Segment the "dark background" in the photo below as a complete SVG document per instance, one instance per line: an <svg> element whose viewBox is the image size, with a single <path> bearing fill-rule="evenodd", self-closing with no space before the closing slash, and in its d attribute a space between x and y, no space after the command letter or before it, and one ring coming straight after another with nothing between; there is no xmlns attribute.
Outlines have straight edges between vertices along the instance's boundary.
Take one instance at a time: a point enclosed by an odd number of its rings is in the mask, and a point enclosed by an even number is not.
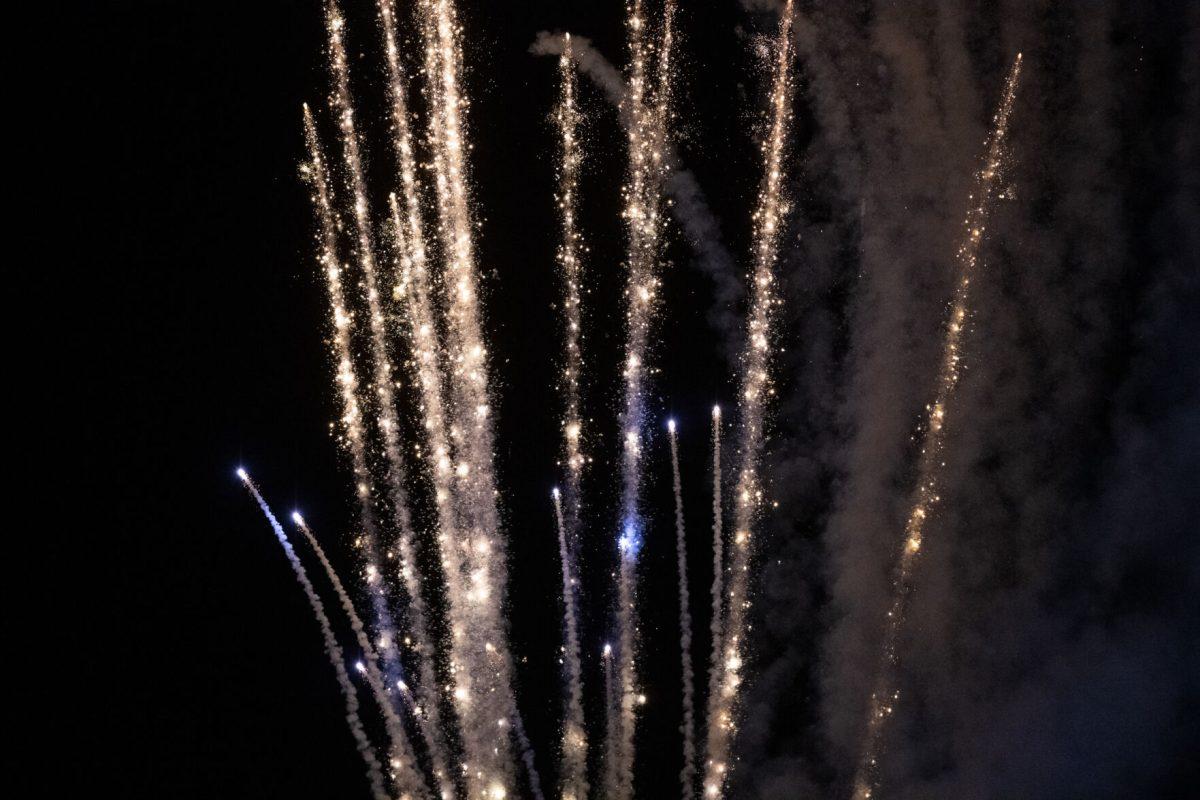
<svg viewBox="0 0 1200 800"><path fill-rule="evenodd" d="M47 665L34 679L48 704L33 716L53 762L41 782L138 798L365 797L366 787L315 623L272 534L232 473L239 464L249 469L280 516L300 508L347 575L353 568L344 535L355 519L346 466L328 430L337 413L327 354L325 296L313 261L311 209L296 169L303 155L299 104L320 104L326 87L320 5L314 2L194 3L122 2L51 11L44 24L50 54L25 64L55 75L36 134L13 157L49 192L38 208L57 225L22 269L35 274L48 399L29 418L55 420L39 449L47 461L41 490L60 490L27 536L49 545L49 559L19 562L38 599L28 659ZM586 36L615 64L624 62L621 3L525 1L463 4L480 255L497 399L498 467L510 545L510 601L518 696L547 795L552 791L561 693L559 571L548 491L557 478L558 407L552 381L557 355L553 133L545 119L555 97L556 60L527 54L537 30L569 30ZM850 438L844 425L823 439L810 428L845 415L819 402L817 385L790 392L797 374L839 373L852 341L850 299L860 267L849 252L787 312L798 353L787 358L786 446L780 447L787 542L771 555L762 693L752 699L772 712L747 732L774 790L746 789L746 796L790 797L802 771L818 787L836 786L838 763L817 733L819 637L830 623L820 541L837 490L835 446ZM1172 162L1159 123L1178 111L1185 3L1120 4L1114 40L1129 74L1116 118L1122 163L1110 176L1125 192L1116 216L1132 231L1120 256L1129 267L1076 317L1118 309L1088 410L1099 419L1129 398L1141 305L1163 264L1175 260L1195 292L1195 255L1174 223L1158 223L1162 198L1196 181ZM729 252L744 255L758 171L754 140L762 78L752 42L774 19L730 1L686 5L681 14L680 151L706 193ZM599 686L596 655L608 627L613 434L621 331L619 193L624 144L612 109L593 86L581 79L590 142L583 186L589 276L586 408L596 434L584 557L588 596L583 627L589 693ZM693 611L704 608L709 584L707 438L710 406L732 401L728 342L708 324L713 288L673 233L658 359L656 416L679 418L690 536ZM652 522L641 570L642 662L650 704L640 723L638 794L652 799L677 793L679 700L677 610L668 464L662 437L651 443L646 506ZM1194 451L1165 467L1182 492L1163 513L1164 542L1120 576L1122 604L1088 606L1089 619L1122 619L1126 603L1151 619L1169 598L1163 641L1195 645L1195 610L1177 612L1195 581L1194 506ZM1156 730L1143 776L1087 797L1187 797L1195 776L1195 659L1172 651L1142 682L1180 686L1168 731ZM1183 453L1197 436L1193 361L1197 337L1194 296L1181 294L1168 356L1145 383L1188 415L1167 437ZM1150 739L1148 732L1081 709L1063 738L1080 744L1042 759L1043 767L1068 786L1100 760ZM370 4L348 10L359 119L376 119L381 98ZM1089 503L1110 444L1088 441L1067 459ZM820 187L799 200L810 234L837 228L842 209ZM1007 55L987 39L973 43L990 109ZM1134 658L1079 708L1137 687L1143 664ZM1078 517L1144 515L1147 507L1117 497L1115 509L1080 501ZM381 129L371 128L368 141L377 192L390 175ZM826 325L831 367L800 345ZM814 110L797 105L798 152L814 134ZM702 685L708 617L697 614L694 653ZM997 728L1004 754L1021 751L1027 731ZM994 796L1044 796L1007 775ZM1049 86L1057 78L1055 49L1036 62ZM1091 532L1083 522L1062 560L1070 564ZM1004 16L990 4L977 4L983 28ZM1054 201L1030 214L1054 230ZM1067 10L1060 41L1074 43L1076 18ZM1160 408L1140 400L1127 404L1153 420ZM1031 174L1056 171L1025 153ZM1013 264L1037 243L1013 244ZM1052 101L1027 100L1052 120ZM64 269L37 269L52 256ZM601 740L593 706L593 747ZM1075 438L1045 445L1070 450Z"/></svg>

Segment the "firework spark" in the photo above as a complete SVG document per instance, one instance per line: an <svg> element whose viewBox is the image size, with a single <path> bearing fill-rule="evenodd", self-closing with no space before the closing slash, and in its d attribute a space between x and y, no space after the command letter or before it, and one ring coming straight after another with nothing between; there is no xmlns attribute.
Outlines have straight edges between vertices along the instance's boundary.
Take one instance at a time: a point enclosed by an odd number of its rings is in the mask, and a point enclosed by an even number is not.
<svg viewBox="0 0 1200 800"><path fill-rule="evenodd" d="M578 522L581 509L581 479L585 458L582 451L583 427L580 404L580 377L582 372L581 261L583 250L576 220L579 166L581 162L579 143L580 114L576 106L576 78L572 61L570 34L565 34L565 51L559 60L560 98L554 116L559 135L559 182L557 199L561 228L561 241L558 252L564 295L564 361L560 384L564 410L562 425L567 513L563 509L563 497L556 487L553 494L563 578L565 632L564 655L568 690L561 742L561 797L565 800L583 800L587 795L587 739L584 724L580 649L577 625L576 596L578 581L574 572L572 554L577 551Z"/></svg>
<svg viewBox="0 0 1200 800"><path fill-rule="evenodd" d="M444 284L444 315L450 391L450 438L456 454L455 492L463 526L457 531L460 562L467 578L466 590L452 604L451 656L455 685L453 696L462 722L467 795L501 797L512 791L514 776L511 742L507 736L496 737L497 726L504 728L516 713L506 629L501 612L506 581L505 546L499 526L493 465L493 438L487 356L480 319L478 277L473 240L473 221L467 177L465 127L466 100L461 91L461 32L450 0L421 0L416 9L425 53L429 116L429 145L432 152L439 234L442 244Z"/></svg>
<svg viewBox="0 0 1200 800"><path fill-rule="evenodd" d="M940 498L939 479L943 456L946 413L962 369L962 341L967 323L970 281L977 270L980 249L1004 164L1004 146L1020 76L1023 55L1018 54L1007 77L1000 106L993 119L993 129L987 144L983 168L976 174L976 186L970 198L971 206L964 222L964 239L957 252L958 273L956 290L951 303L934 401L927 408L922 448L919 456L917 484L892 587L892 600L885 623L882 657L874 689L870 698L866 734L853 783L853 800L870 800L876 785L878 760L883 731L899 697L894 675L898 661L897 641L903 624L914 571L923 545L926 524Z"/></svg>
<svg viewBox="0 0 1200 800"><path fill-rule="evenodd" d="M391 296L405 305L411 356L407 365L414 381L420 388L425 419L426 443L436 459L427 462L436 497L445 497L448 493L445 479L439 479L439 453L446 452L444 416L440 382L440 369L429 297L428 261L414 148L408 109L408 83L400 59L397 21L392 0L379 0L378 5L383 39L389 100L391 105L392 142L404 210L393 192L389 197L397 265ZM448 769L449 760L442 730L440 703L437 693L426 610L411 542L409 523L400 527L401 574L412 604L410 614L418 649L424 654L419 663L420 679L418 693L426 713L421 718L423 735L428 743L433 770L443 798L455 795ZM455 559L443 555L442 565L457 592ZM455 528L445 512L438 519L443 532Z"/></svg>
<svg viewBox="0 0 1200 800"><path fill-rule="evenodd" d="M772 393L770 373L774 310L780 302L775 293L775 268L786 201L783 195L783 161L790 123L793 90L792 67L792 39L793 3L789 0L782 10L770 100L770 125L764 145L764 173L754 217L753 260L751 299L739 400L741 429L740 464L735 491L734 536L730 567L727 616L723 620L718 685L708 726L704 789L706 797L721 796L729 769L730 744L735 725L734 716L740 686L746 634L752 534L762 496L760 465L764 441L764 414L766 399Z"/></svg>
<svg viewBox="0 0 1200 800"><path fill-rule="evenodd" d="M366 766L368 780L375 800L391 800L385 786L382 765L375 753L375 749L362 724L356 692L345 667L343 651L337 640L323 605L288 537L254 482L244 469L238 468L237 474L269 523L279 542L320 626L327 655L335 671L346 709L346 718L358 751ZM397 760L393 766L399 779L409 781L415 778L413 785L419 787L420 783L412 761L402 762Z"/></svg>
<svg viewBox="0 0 1200 800"><path fill-rule="evenodd" d="M652 45L641 0L634 0L627 5L627 27L630 62L626 102L630 121L627 135L629 162L623 215L627 232L626 339L623 373L624 399L620 421L624 439L622 459L618 545L619 561L617 596L617 673L619 714L614 735L607 744L607 757L614 766L615 783L606 787L606 795L615 799L631 797L637 700L635 597L637 560L645 527L640 515L641 461L645 422L647 347L657 309L661 281L658 274L663 222L662 145L667 138L668 107L656 105L648 74ZM675 4L668 0L663 13L658 77L669 85L670 72L669 51ZM663 101L670 97L664 84L656 89Z"/></svg>
<svg viewBox="0 0 1200 800"><path fill-rule="evenodd" d="M362 660L358 662L361 672L365 677L384 718L385 728L391 744L391 764L394 770L402 763L413 765L415 761L403 723L393 706L384 678L377 665L377 654L371 643L365 627L354 606L352 601L341 580L309 526L298 512L294 512L291 519L304 536L320 562L350 623L355 640L363 654Z"/></svg>

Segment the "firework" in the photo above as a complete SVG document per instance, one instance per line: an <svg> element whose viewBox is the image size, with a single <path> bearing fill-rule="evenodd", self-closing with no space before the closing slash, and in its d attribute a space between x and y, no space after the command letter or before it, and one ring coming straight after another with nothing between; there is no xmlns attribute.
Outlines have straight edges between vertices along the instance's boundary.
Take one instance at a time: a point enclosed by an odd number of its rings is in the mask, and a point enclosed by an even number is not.
<svg viewBox="0 0 1200 800"><path fill-rule="evenodd" d="M657 270L661 247L662 210L662 143L666 140L667 106L657 106L648 73L652 46L641 0L627 4L627 26L630 61L626 107L630 122L627 135L629 163L623 214L627 233L626 336L624 364L624 402L620 420L624 444L622 456L618 544L619 562L617 593L617 673L619 713L614 735L607 744L607 757L614 766L615 783L606 787L606 795L613 798L631 797L637 698L635 599L637 559L644 535L640 509L641 458L643 447L648 342L656 313L661 282ZM668 0L663 14L658 77L669 85L669 49L675 4ZM659 85L658 93L665 102L669 97L669 90Z"/></svg>
<svg viewBox="0 0 1200 800"><path fill-rule="evenodd" d="M679 588L680 618L680 638L683 718L680 729L683 740L684 764L680 774L683 800L688 800L694 793L693 785L695 773L695 725L693 668L691 659L692 627L688 586L686 542L681 479L678 454L678 446L675 421L671 418L668 422L675 515L677 568Z"/></svg>
<svg viewBox="0 0 1200 800"><path fill-rule="evenodd" d="M309 526L298 512L294 512L291 519L304 536L320 562L350 623L357 643L363 654L363 659L357 663L359 670L365 677L384 718L385 726L391 745L391 764L394 769L405 762L411 765L415 763L403 723L393 706L384 678L377 665L377 655L364 626L346 589ZM397 686L404 686L403 681L399 681Z"/></svg>
<svg viewBox="0 0 1200 800"><path fill-rule="evenodd" d="M900 695L895 683L895 672L898 661L897 642L903 623L914 570L922 548L928 519L939 500L939 474L942 463L947 409L960 375L962 364L962 342L967 322L970 281L977 269L980 249L1004 160L1004 146L1021 70L1022 56L1018 53L1007 78L1000 106L993 119L993 128L987 144L983 168L976 174L976 186L970 198L971 206L964 222L964 239L957 252L958 275L955 293L951 303L934 401L927 408L922 448L919 456L917 484L893 581L892 598L885 624L881 664L870 700L866 734L853 783L853 800L867 800L873 796L882 733Z"/></svg>
<svg viewBox="0 0 1200 800"><path fill-rule="evenodd" d="M337 640L323 605L289 539L255 484L244 469L238 468L237 474L263 513L281 545L297 580L301 587L320 626L327 655L335 671L345 704L347 722L355 741L356 747L366 766L368 780L375 800L392 800L385 788L382 765L375 754L375 747L364 730L359 713L359 704L354 687L345 668L343 651ZM414 786L419 786L412 761L402 762L397 760L393 766L407 784L415 777Z"/></svg>
<svg viewBox="0 0 1200 800"><path fill-rule="evenodd" d="M565 632L564 661L567 671L568 692L561 742L561 797L565 800L581 800L587 796L587 740L583 718L581 665L575 599L579 584L574 575L572 553L576 552L581 499L580 485L585 458L582 451L583 427L580 405L580 377L582 372L581 263L583 249L576 222L578 181L580 162L579 135L580 115L576 106L576 80L572 57L570 34L565 34L565 51L559 60L560 100L553 116L560 136L559 183L557 201L562 232L558 255L564 293L564 352L560 386L563 397L564 414L562 424L567 514L563 509L563 499L557 487L553 493L563 579Z"/></svg>
<svg viewBox="0 0 1200 800"><path fill-rule="evenodd" d="M770 374L774 311L779 302L774 289L780 235L786 203L783 193L783 160L790 121L793 89L792 70L792 1L788 0L782 11L770 100L770 124L764 145L764 173L754 217L753 262L751 297L739 401L741 430L740 463L735 491L734 534L730 568L727 613L722 621L721 653L715 667L719 671L715 696L710 703L704 785L705 796L721 796L729 767L730 743L735 726L734 715L740 687L746 635L752 534L762 496L760 464L764 440L764 414L766 399L772 392Z"/></svg>
<svg viewBox="0 0 1200 800"><path fill-rule="evenodd" d="M576 603L577 580L575 576L574 562L568 543L560 490L556 488L552 492L558 537L564 599L564 626L565 640L563 651L568 686L561 742L561 800L583 800L588 794L587 769L587 738L583 708L582 666L580 652Z"/></svg>

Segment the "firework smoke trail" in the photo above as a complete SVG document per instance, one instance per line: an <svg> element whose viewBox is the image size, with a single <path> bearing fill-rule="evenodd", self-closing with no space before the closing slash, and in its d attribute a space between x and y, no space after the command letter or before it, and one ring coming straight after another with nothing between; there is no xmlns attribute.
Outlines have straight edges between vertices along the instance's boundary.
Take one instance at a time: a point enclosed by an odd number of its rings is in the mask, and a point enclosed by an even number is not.
<svg viewBox="0 0 1200 800"><path fill-rule="evenodd" d="M568 543L560 490L556 487L552 492L556 521L563 583L565 641L563 651L567 674L568 695L566 699L561 747L561 800L585 800L589 788L587 778L587 740L582 699L582 668L580 656L573 561Z"/></svg>
<svg viewBox="0 0 1200 800"><path fill-rule="evenodd" d="M582 371L581 276L581 251L580 235L576 226L578 173L581 160L578 144L580 118L575 99L576 84L569 32L564 37L564 53L559 59L560 99L554 115L560 136L560 150L558 200L562 238L558 253L564 291L564 365L562 373L563 417L563 450L566 467L566 501L569 512L565 516L560 490L555 488L553 493L563 579L565 636L564 651L568 688L561 743L561 800L584 800L588 794L587 767L587 742L582 701L582 672L577 623L576 590L572 554L576 551L581 498L581 476L585 460L582 450L582 426L579 379Z"/></svg>
<svg viewBox="0 0 1200 800"><path fill-rule="evenodd" d="M304 519L298 512L293 512L292 518L297 527L305 537L321 564L349 621L357 643L363 654L362 660L356 665L365 678L384 717L385 727L391 742L392 768L397 770L403 763L416 764L402 720L393 707L386 687L384 678L377 665L377 655L364 625L356 610L348 593L320 544ZM398 685L402 692L404 685L401 681Z"/></svg>
<svg viewBox="0 0 1200 800"><path fill-rule="evenodd" d="M389 680L398 680L400 672L391 623L382 590L382 578L378 565L377 532L370 494L371 478L367 464L362 412L358 397L360 385L354 366L351 345L352 315L347 306L341 277L342 269L337 260L338 221L335 216L332 191L327 167L311 111L306 103L304 107L304 126L310 161L301 168L312 188L314 209L318 223L318 259L325 277L332 312L334 357L337 364L336 380L342 400L343 441L350 453L366 553L368 590L380 635Z"/></svg>
<svg viewBox="0 0 1200 800"><path fill-rule="evenodd" d="M794 10L792 0L788 0L782 8L770 100L771 125L763 146L764 173L754 217L753 262L751 297L739 401L741 431L740 464L735 493L733 550L731 556L727 614L722 623L721 651L717 664L720 675L708 727L704 785L705 797L721 797L728 771L746 628L752 528L755 524L762 493L759 472L764 439L764 409L766 397L773 392L770 382L770 358L775 306L780 302L773 291L781 225L786 206L783 190L783 161L791 114L791 101L794 88L792 76L792 27Z"/></svg>
<svg viewBox="0 0 1200 800"><path fill-rule="evenodd" d="M712 640L707 705L707 720L715 719L716 715L720 671L724 589L724 549L721 454L721 413L719 405L714 405L712 412L712 448L713 460L712 467L713 561L713 581L711 591L711 610L710 631Z"/></svg>
<svg viewBox="0 0 1200 800"><path fill-rule="evenodd" d="M612 647L610 643L605 643L602 649L602 659L604 675L604 687L606 739L610 742L615 741L619 713L616 684L614 669ZM611 749L605 751L604 760L604 787L610 787L616 784L616 764Z"/></svg>
<svg viewBox="0 0 1200 800"><path fill-rule="evenodd" d="M881 663L870 700L866 734L853 782L853 800L867 800L873 796L883 731L899 697L895 682L895 669L898 662L897 641L904 622L907 599L911 591L913 574L922 547L926 523L939 499L939 481L944 445L944 427L948 405L960 376L962 364L961 345L967 322L970 282L977 269L980 250L1004 161L1004 147L1021 71L1022 55L1018 53L1007 77L1001 102L993 120L993 130L987 143L984 167L977 173L975 189L970 196L971 206L964 221L965 237L956 254L958 269L957 285L950 309L934 401L928 406L923 445L919 458L917 484L893 581L892 602L886 617Z"/></svg>
<svg viewBox="0 0 1200 800"><path fill-rule="evenodd" d="M380 27L383 35L387 79L392 121L392 139L400 186L404 199L403 214L394 193L389 195L399 270L393 288L393 299L405 300L406 289L411 283L414 296L410 304L420 306L418 313L406 315L410 322L422 319L409 329L413 355L410 361L410 370L421 389L427 442L434 453L446 453L439 366L428 298L427 255L407 98L408 86L401 64L397 39L397 25L393 0L379 0ZM410 626L420 652L418 695L425 713L420 716L421 728L429 750L432 767L442 796L447 798L455 796L441 720L440 699L436 690L438 683L434 672L432 643L428 633L428 616L415 563L405 503L396 508L406 510L399 543L402 561L401 572L411 603L409 614ZM435 496L440 498L449 493L434 475ZM430 385L437 385L436 397L428 397ZM436 457L430 468L435 472L439 469L440 459ZM446 575L447 584L454 580L457 591L457 575ZM455 568L455 564L443 560L443 568ZM428 374L423 368L427 362L430 368Z"/></svg>
<svg viewBox="0 0 1200 800"><path fill-rule="evenodd" d="M628 235L628 281L626 291L626 332L623 411L620 421L625 441L622 461L618 550L620 561L617 592L617 673L619 716L606 748L614 781L606 787L605 797L620 800L632 796L637 691L635 609L636 569L642 534L639 512L642 441L644 433L646 351L660 285L657 269L662 221L662 144L665 140L666 108L652 108L647 72L650 50L641 0L633 0L626 6L630 59L627 102L630 123L628 127L629 173L624 191L625 205L623 212ZM670 45L674 3L668 0L664 14L663 44ZM660 56L659 68L664 80L669 66L668 56Z"/></svg>
<svg viewBox="0 0 1200 800"><path fill-rule="evenodd" d="M683 739L684 765L680 774L683 800L688 800L694 795L695 759L695 724L693 667L691 659L692 627L688 586L686 544L681 481L675 420L668 421L675 511L676 542L680 608L680 647L681 651L683 719L680 729Z"/></svg>
<svg viewBox="0 0 1200 800"><path fill-rule="evenodd" d="M516 739L526 771L530 790L535 800L544 800L539 774L536 769L534 752L525 730L522 716L518 708L514 705L512 720L513 733Z"/></svg>
<svg viewBox="0 0 1200 800"><path fill-rule="evenodd" d="M326 653L335 671L345 704L347 722L355 741L357 750L364 761L373 797L377 800L392 800L385 789L382 766L377 757L373 746L363 727L359 712L359 704L355 689L344 666L344 654L337 640L322 603L289 539L256 486L245 470L238 468L237 474L265 516L282 547L298 582L301 586L321 629ZM420 786L420 779L416 776L414 764L410 762L397 768L397 775L411 773L416 785Z"/></svg>
<svg viewBox="0 0 1200 800"><path fill-rule="evenodd" d="M451 653L455 701L462 723L467 787L469 796L501 796L512 788L514 770L509 739L495 734L516 711L511 682L511 664L504 621L500 613L506 581L505 548L501 537L496 504L487 356L483 343L478 302L478 276L474 260L472 218L468 193L462 116L467 104L460 92L461 56L460 36L453 7L449 0L421 0L417 10L424 47L430 117L429 139L432 151L439 227L445 264L445 313L451 389L451 439L457 448L457 499L468 529L460 531L461 558L470 583L456 607L452 599Z"/></svg>

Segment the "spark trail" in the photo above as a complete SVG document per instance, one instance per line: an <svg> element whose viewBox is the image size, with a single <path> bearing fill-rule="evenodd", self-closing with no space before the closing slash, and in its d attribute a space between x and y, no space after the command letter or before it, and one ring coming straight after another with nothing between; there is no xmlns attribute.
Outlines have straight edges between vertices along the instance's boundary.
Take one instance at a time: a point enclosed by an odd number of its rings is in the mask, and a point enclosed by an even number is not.
<svg viewBox="0 0 1200 800"><path fill-rule="evenodd" d="M934 401L927 408L922 448L919 456L917 482L899 559L894 572L891 603L885 623L881 663L870 699L866 733L853 782L853 800L870 800L878 781L877 770L883 732L899 697L895 673L898 662L897 644L912 587L913 573L922 548L927 521L939 500L939 478L943 463L944 431L947 409L961 374L963 337L967 323L970 283L978 267L980 249L997 191L998 179L1005 164L1005 142L1020 76L1023 55L1018 53L1007 77L1001 102L993 120L993 130L987 142L984 164L976 176L974 192L969 197L971 205L964 221L964 239L956 254L958 268L957 285L950 309Z"/></svg>
<svg viewBox="0 0 1200 800"><path fill-rule="evenodd" d="M580 503L580 482L585 459L581 449L583 439L579 384L582 368L581 270L582 244L576 221L578 181L581 158L579 147L580 115L576 105L576 85L570 33L565 35L564 51L559 60L560 86L560 99L554 115L558 129L560 147L558 201L561 229L561 241L557 255L561 270L564 295L564 364L562 374L564 455L567 469L566 479L567 527L573 544Z"/></svg>
<svg viewBox="0 0 1200 800"><path fill-rule="evenodd" d="M453 5L447 0L419 0L417 14L424 48L429 127L439 231L444 262L446 341L450 379L450 437L457 455L455 492L462 518L456 544L468 584L459 598L451 597L452 614L451 653L455 704L462 722L467 795L501 797L513 790L512 747L508 737L495 735L515 713L506 627L500 614L506 581L505 548L500 534L496 501L487 356L481 329L471 211L466 172L464 122L467 103L460 90L461 38Z"/></svg>
<svg viewBox="0 0 1200 800"><path fill-rule="evenodd" d="M680 646L681 654L683 719L679 730L683 738L684 764L680 774L683 800L688 800L694 795L695 759L695 724L693 667L691 658L692 626L688 585L687 556L681 480L675 420L668 421L675 515L677 568L679 589L680 615Z"/></svg>
<svg viewBox="0 0 1200 800"><path fill-rule="evenodd" d="M566 700L561 745L561 800L585 800L588 792L587 769L587 739L583 707L582 668L579 643L574 562L568 542L560 492L556 487L552 493L557 527L564 599L564 622L565 642L563 648L567 677L568 694Z"/></svg>
<svg viewBox="0 0 1200 800"><path fill-rule="evenodd" d="M396 770L402 763L412 765L416 763L402 720L395 710L385 684L385 679L377 665L377 655L364 625L356 610L348 593L322 547L306 522L298 512L293 512L292 520L304 536L321 564L349 621L357 643L363 654L359 671L364 675L384 718L385 726L391 745L391 767Z"/></svg>
<svg viewBox="0 0 1200 800"><path fill-rule="evenodd" d="M337 640L323 605L288 537L246 470L238 468L237 474L261 510L273 530L306 597L321 629L326 653L335 671L345 704L347 722L355 741L356 747L366 766L367 776L374 800L391 800L385 788L382 768L372 743L364 730L359 713L359 704L354 687L345 668L343 651ZM414 771L413 763L399 765L404 771Z"/></svg>
<svg viewBox="0 0 1200 800"><path fill-rule="evenodd" d="M563 509L563 500L558 487L553 492L563 579L565 636L564 653L568 688L561 743L561 800L584 800L588 792L587 769L587 742L582 701L582 681L576 606L577 582L572 554L576 552L581 499L581 479L585 458L582 451L583 440L579 382L582 370L581 269L582 244L576 223L578 180L580 163L579 142L580 115L576 105L576 83L569 32L565 35L564 54L559 58L560 98L554 116L559 134L559 182L557 198L562 232L558 255L564 294L564 364L561 375L564 412L562 425L567 514Z"/></svg>
<svg viewBox="0 0 1200 800"><path fill-rule="evenodd" d="M721 651L716 666L719 676L716 694L710 704L704 784L705 797L721 797L728 772L746 635L752 534L762 496L760 469L764 439L764 413L766 397L773 392L770 375L774 309L779 303L774 290L780 233L787 202L783 195L783 162L792 114L793 77L792 29L794 10L792 0L787 0L781 14L770 97L770 126L763 145L764 173L753 219L753 270L746 345L742 358L743 372L739 399L740 417L740 464L735 491L734 535L730 566L727 614L722 621Z"/></svg>
<svg viewBox="0 0 1200 800"><path fill-rule="evenodd" d="M720 671L724 589L724 543L722 493L721 442L721 413L719 405L714 405L712 412L712 453L713 581L711 591L711 617L710 621L711 651L706 720L714 719L716 715Z"/></svg>
<svg viewBox="0 0 1200 800"><path fill-rule="evenodd" d="M646 19L641 0L627 3L627 26L630 61L626 101L630 120L627 131L629 165L623 208L627 237L626 330L623 409L620 420L624 443L621 465L618 554L616 677L619 713L606 747L612 781L606 788L605 797L622 800L632 795L637 690L635 601L637 560L643 534L640 513L641 444L644 437L646 349L658 303L660 280L657 270L661 247L662 212L662 144L665 140L666 107L654 108L648 73L652 47L648 37ZM663 44L670 45L674 2L668 0L663 18ZM669 77L669 46L658 62L659 75L665 80ZM668 93L664 85L658 89L664 96Z"/></svg>
<svg viewBox="0 0 1200 800"><path fill-rule="evenodd" d="M378 558L377 527L371 500L371 477L367 462L362 410L359 398L360 384L354 365L351 340L354 317L347 306L337 252L338 222L334 210L334 200L326 160L320 144L311 110L306 104L304 108L304 124L309 160L301 169L312 189L312 200L318 225L318 258L329 294L333 329L333 353L337 369L335 380L342 402L342 441L350 455L366 555L366 571L368 590L390 679L398 681L400 673L389 614L384 596Z"/></svg>
<svg viewBox="0 0 1200 800"><path fill-rule="evenodd" d="M398 270L393 283L393 300L405 300L405 288L412 284L412 304L421 306L418 313L405 315L410 323L420 317L422 322L410 326L409 338L413 355L409 362L414 381L421 389L427 442L434 453L446 450L440 384L440 369L428 296L428 260L420 204L420 192L407 102L408 86L400 58L396 15L392 0L378 1L392 123L392 141L400 188L404 201L402 211L394 193L389 195ZM435 688L438 684L434 671L432 642L428 632L428 617L412 545L411 528L405 504L396 507L405 510L405 519L400 526L401 574L411 602L410 623L420 652L418 693L424 713L420 717L423 736L428 744L433 770L443 797L453 797L455 792L448 769L449 760L442 727L440 701ZM441 486L435 473L431 478L437 498L448 494L447 487ZM438 386L437 397L428 397L430 384ZM436 472L439 464L436 459L429 467ZM442 559L443 569L455 566ZM398 459L400 450L397 444L393 451Z"/></svg>

